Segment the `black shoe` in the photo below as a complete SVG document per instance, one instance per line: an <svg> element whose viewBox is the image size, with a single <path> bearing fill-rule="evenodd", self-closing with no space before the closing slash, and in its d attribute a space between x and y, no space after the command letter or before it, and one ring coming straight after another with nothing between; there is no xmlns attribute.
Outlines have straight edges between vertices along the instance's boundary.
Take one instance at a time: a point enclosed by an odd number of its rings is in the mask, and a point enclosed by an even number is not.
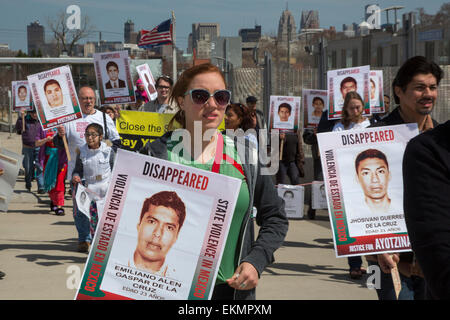
<svg viewBox="0 0 450 320"><path fill-rule="evenodd" d="M44 189L39 189L37 193L40 194L45 194L46 193Z"/></svg>
<svg viewBox="0 0 450 320"><path fill-rule="evenodd" d="M4 272L0 271L0 280L4 278L6 275Z"/></svg>
<svg viewBox="0 0 450 320"><path fill-rule="evenodd" d="M65 214L64 209L61 208L57 208L55 211L55 215L60 216L64 216Z"/></svg>
<svg viewBox="0 0 450 320"><path fill-rule="evenodd" d="M312 220L316 219L315 218L316 212L315 212L316 210L311 208L311 206L308 210L307 214L309 219Z"/></svg>

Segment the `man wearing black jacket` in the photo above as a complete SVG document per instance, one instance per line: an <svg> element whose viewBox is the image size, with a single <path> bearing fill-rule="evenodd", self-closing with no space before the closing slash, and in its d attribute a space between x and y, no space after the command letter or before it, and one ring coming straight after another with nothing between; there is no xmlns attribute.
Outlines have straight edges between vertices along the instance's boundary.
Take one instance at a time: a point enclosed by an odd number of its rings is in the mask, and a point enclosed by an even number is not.
<svg viewBox="0 0 450 320"><path fill-rule="evenodd" d="M436 299L450 299L450 179L450 120L445 123L412 139L408 144L405 151L403 162L404 204L405 218L412 247L425 277L427 298Z"/></svg>
<svg viewBox="0 0 450 320"><path fill-rule="evenodd" d="M423 132L434 128L438 124L430 115L436 102L439 83L443 76L443 70L435 63L427 60L421 56L417 56L407 60L399 70L392 84L395 103L400 105L380 121L371 126L374 127L396 125L408 123L417 123L419 132ZM397 263L403 284L404 288L408 282L408 289L406 288L400 292L399 299L424 299L424 284L422 275L412 253L393 254L382 254L377 256L378 263L386 277L390 278L390 271ZM392 300L396 298L393 294L392 281L388 278L387 282L382 280L381 290L377 290L380 299ZM407 216L406 205L408 198L404 197L405 216ZM366 256L369 263L374 264L371 256ZM410 238L412 231L408 229ZM389 283L390 287L386 288ZM404 185L408 184L404 181Z"/></svg>

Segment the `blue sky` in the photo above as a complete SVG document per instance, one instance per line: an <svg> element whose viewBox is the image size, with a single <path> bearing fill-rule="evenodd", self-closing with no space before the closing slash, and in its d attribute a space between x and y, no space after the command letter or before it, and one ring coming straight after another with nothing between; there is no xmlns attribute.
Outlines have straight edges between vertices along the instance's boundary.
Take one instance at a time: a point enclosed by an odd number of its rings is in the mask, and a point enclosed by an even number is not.
<svg viewBox="0 0 450 320"><path fill-rule="evenodd" d="M192 29L192 23L201 22L209 22L220 23L221 36L237 36L240 28L253 28L256 23L261 25L263 34L276 34L281 13L286 9L286 4L293 14L298 29L302 10L318 10L321 27L326 28L333 26L340 32L343 24L360 23L364 16L364 8L366 4L377 4L382 8L398 5L406 7L398 12L398 20L402 14L425 6L426 13L435 14L443 3L449 1L437 0L416 0L398 1L380 0L376 1L348 0L305 0L289 1L267 0L131 0L99 0L95 1L77 0L0 0L0 43L8 43L11 49L16 50L21 49L26 51L26 26L31 22L37 20L46 28L46 40L50 41L52 36L47 25L47 20L61 11L65 11L69 5L76 4L81 8L81 15L88 15L96 30L102 31L102 40L123 41L123 30L125 21L131 19L135 24L135 29L152 28L164 20L170 18L170 11L174 10L176 18L176 32L177 44L181 49L185 50L187 46L187 38ZM88 40L98 40L98 32L91 36ZM392 11L390 15L390 23L395 18ZM382 13L382 24L387 19Z"/></svg>

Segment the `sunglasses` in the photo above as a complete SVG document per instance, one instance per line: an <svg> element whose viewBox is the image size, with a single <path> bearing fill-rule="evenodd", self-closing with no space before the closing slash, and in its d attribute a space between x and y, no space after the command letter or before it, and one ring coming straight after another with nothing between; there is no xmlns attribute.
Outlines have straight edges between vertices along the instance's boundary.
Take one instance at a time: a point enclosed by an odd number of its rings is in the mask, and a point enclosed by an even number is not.
<svg viewBox="0 0 450 320"><path fill-rule="evenodd" d="M217 90L212 94L208 91L204 89L193 89L185 93L185 96L189 94L191 97L192 102L196 104L203 105L208 101L210 97L214 97L215 100L218 105L218 106L223 107L227 106L230 102L231 98L231 92L227 90Z"/></svg>

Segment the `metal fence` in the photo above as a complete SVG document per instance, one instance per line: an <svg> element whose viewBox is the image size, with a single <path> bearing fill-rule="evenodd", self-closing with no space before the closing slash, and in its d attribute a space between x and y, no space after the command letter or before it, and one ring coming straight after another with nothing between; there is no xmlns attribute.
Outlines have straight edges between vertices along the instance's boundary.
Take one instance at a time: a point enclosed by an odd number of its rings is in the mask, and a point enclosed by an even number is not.
<svg viewBox="0 0 450 320"><path fill-rule="evenodd" d="M319 89L319 77L318 70L310 68L300 70L296 70L284 65L273 65L272 74L272 86L270 89L271 95L279 95L302 96L302 89ZM263 87L263 68L240 68L234 70L233 76L235 81L234 92L235 96L239 98L241 102L245 102L245 97L250 94L259 97L258 100L262 101ZM444 77L441 81L438 90L438 98L434 109L431 116L440 123L444 122L450 119L450 65L440 66L444 71ZM391 111L394 107L392 84L399 67L378 67L375 69L383 71L383 85L384 93L391 97ZM266 110L265 107L260 105L261 110Z"/></svg>

